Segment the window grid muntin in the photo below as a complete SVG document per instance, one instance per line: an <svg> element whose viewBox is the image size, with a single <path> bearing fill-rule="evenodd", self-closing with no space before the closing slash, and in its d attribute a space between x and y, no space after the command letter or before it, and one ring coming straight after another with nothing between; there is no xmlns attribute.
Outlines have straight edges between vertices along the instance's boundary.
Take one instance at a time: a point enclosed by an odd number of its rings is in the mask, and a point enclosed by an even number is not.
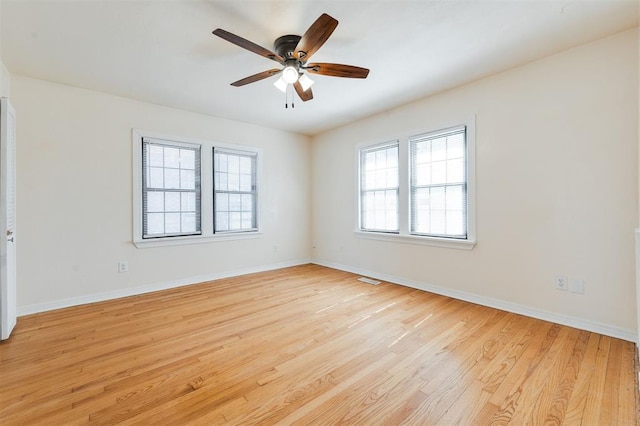
<svg viewBox="0 0 640 426"><path fill-rule="evenodd" d="M214 207L213 222L214 233L226 233L249 232L258 231L257 214L257 152L227 149L213 147L213 203ZM235 163L237 158L238 164L237 189L229 189L231 177L233 181L232 187L236 187L236 177L229 172L230 162ZM232 227L232 213L240 214L239 227ZM242 163L246 168L247 160L250 167L250 173L242 173ZM233 202L240 205L240 210L232 210L232 197L237 200ZM227 211L220 209L226 196ZM227 160L224 164L222 159ZM223 221L227 222L224 226Z"/></svg>
<svg viewBox="0 0 640 426"><path fill-rule="evenodd" d="M201 166L199 145L168 141L162 141L143 138L142 149L142 216L143 239L196 235L201 235L201 205L200 170ZM163 194L163 209L149 211L149 194ZM153 148L162 149L162 165L158 166L156 162L152 167L149 151ZM178 166L167 166L166 155L167 150L178 151ZM179 203L179 209L167 210L167 194L178 195ZM167 171L177 171L178 187L167 188ZM163 233L149 233L149 225L152 220L157 221L161 216ZM167 232L167 218L178 215L178 231ZM185 175L181 172L192 172L193 188L183 188L183 180ZM152 185L158 182L150 182L152 169L156 172L162 171L162 185ZM183 209L184 194L193 196L193 209L187 210ZM184 167L181 155L183 152L192 159L193 167ZM188 216L193 223L193 226L189 226L189 230L185 230L186 226L185 220Z"/></svg>
<svg viewBox="0 0 640 426"><path fill-rule="evenodd" d="M467 156L467 142L466 125L454 128L447 129L413 137L409 139L410 147L410 235L458 239L466 239L468 235L468 221ZM438 162L447 162L445 175L448 175L448 161L453 160L459 160L460 157L449 157L448 152L449 148L448 141L450 137L454 137L462 134L462 153L463 157L461 172L462 179L449 182L446 177L444 182L417 184L418 171L417 156L417 144L429 143L431 151L429 156L430 160L419 164L421 165L432 164L433 152L433 141L446 138L444 160L438 158ZM445 204L444 208L436 210L444 212L445 232L435 232L430 228L426 233L417 229L417 225L421 218L418 215L418 210L422 210L417 205L417 193L425 189L431 190L436 189L443 189ZM462 207L460 211L447 209L447 188L460 188L462 197ZM457 224L462 227L462 232L456 233L447 233L447 211L461 213L461 221ZM429 208L429 219L431 223L433 209ZM430 178L432 181L433 173Z"/></svg>
<svg viewBox="0 0 640 426"><path fill-rule="evenodd" d="M392 233L399 233L399 141L395 141L360 150L360 229L364 231ZM386 167L379 169L376 167L372 170L368 168L367 156L374 154L377 157L379 153L384 152L386 157L385 162L388 163L389 156L395 149L395 167L392 162L391 167ZM374 216L382 210L384 214L385 227L381 227L369 226L367 215L369 209L366 207L372 202L368 200L370 194L373 196L374 212ZM366 175L372 176L375 173L374 183L378 176L379 171L384 171L386 176L386 186L376 184L370 185ZM384 209L376 208L376 198L384 196ZM391 175L395 181L395 185L389 185L389 178ZM374 218L374 225L377 225L377 218ZM387 217L388 212L393 216Z"/></svg>

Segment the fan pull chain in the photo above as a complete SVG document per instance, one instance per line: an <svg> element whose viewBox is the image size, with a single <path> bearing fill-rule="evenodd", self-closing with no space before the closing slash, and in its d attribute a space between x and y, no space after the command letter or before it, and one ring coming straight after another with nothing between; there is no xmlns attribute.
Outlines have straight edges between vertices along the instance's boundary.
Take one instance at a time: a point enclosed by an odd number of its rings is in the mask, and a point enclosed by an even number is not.
<svg viewBox="0 0 640 426"><path fill-rule="evenodd" d="M285 109L288 109L288 105L289 95L291 95L291 105L292 109L295 108L295 104L294 101L295 97L292 89L290 90L291 85L287 84L287 86L285 92Z"/></svg>

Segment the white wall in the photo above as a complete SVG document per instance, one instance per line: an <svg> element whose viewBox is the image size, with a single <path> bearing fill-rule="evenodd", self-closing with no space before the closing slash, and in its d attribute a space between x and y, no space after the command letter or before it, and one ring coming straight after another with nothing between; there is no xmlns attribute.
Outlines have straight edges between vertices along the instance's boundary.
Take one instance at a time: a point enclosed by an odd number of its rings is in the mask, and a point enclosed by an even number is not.
<svg viewBox="0 0 640 426"><path fill-rule="evenodd" d="M18 308L22 313L68 304L80 298L103 293L121 294L123 290L162 283L186 282L191 278L215 276L305 261L309 258L309 187L309 138L281 131L201 115L20 76L12 75L12 99L17 112L17 205L19 224L17 243L18 267ZM262 238L179 246L137 249L132 244L132 127L174 135L259 147L264 153L261 206L264 210ZM128 260L130 272L117 274L118 260Z"/></svg>
<svg viewBox="0 0 640 426"><path fill-rule="evenodd" d="M2 44L0 40L0 97L8 97L10 93L10 76L8 71L3 62L2 48ZM2 34L1 23L2 6L2 2L0 0L0 35Z"/></svg>
<svg viewBox="0 0 640 426"><path fill-rule="evenodd" d="M580 323L635 339L636 323L634 232L638 222L638 35L633 29L381 114L318 136L312 141L312 239L317 242L312 256L317 262L418 284L441 286L446 292L496 300L571 323ZM357 197L355 147L358 143L382 141L441 128L476 114L477 118L477 246L471 251L368 240L354 236ZM584 295L554 290L554 275L585 279L587 288Z"/></svg>
<svg viewBox="0 0 640 426"><path fill-rule="evenodd" d="M10 75L3 62L0 59L0 97L9 97L10 93Z"/></svg>

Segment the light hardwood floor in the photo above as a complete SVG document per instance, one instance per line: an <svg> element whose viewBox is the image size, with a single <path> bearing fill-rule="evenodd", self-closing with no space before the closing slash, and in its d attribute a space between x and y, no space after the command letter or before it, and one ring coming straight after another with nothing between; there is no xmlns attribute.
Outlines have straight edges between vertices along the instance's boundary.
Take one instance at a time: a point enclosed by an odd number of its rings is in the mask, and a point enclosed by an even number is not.
<svg viewBox="0 0 640 426"><path fill-rule="evenodd" d="M0 344L0 425L117 424L235 424L345 424L368 425L501 424L636 425L636 391L633 343L386 283L376 286L359 282L355 275L314 265L307 265L22 317L11 339Z"/></svg>

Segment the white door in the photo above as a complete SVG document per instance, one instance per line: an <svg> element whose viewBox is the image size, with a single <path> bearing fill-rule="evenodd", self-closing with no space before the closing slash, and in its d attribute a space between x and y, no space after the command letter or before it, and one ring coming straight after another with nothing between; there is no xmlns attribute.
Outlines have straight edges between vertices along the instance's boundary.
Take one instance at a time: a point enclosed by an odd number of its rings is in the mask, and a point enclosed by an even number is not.
<svg viewBox="0 0 640 426"><path fill-rule="evenodd" d="M8 338L16 323L17 314L16 309L16 254L15 239L16 235L15 222L15 111L4 96L0 101L0 327L1 341Z"/></svg>

